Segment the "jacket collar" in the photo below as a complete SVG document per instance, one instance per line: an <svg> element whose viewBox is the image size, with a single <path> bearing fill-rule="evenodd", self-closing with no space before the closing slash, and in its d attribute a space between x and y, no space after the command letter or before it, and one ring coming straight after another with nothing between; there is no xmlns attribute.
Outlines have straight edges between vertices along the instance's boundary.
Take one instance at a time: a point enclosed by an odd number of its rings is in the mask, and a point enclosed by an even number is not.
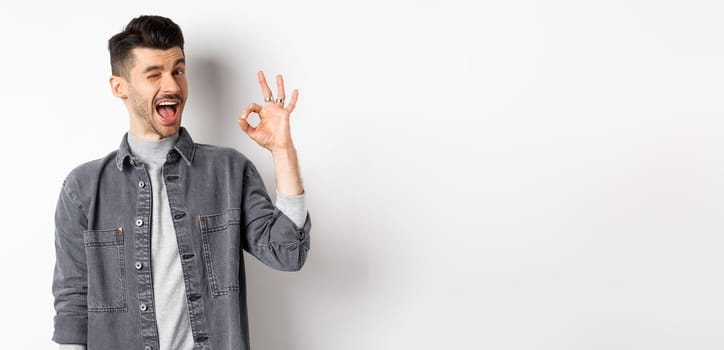
<svg viewBox="0 0 724 350"><path fill-rule="evenodd" d="M193 141L189 133L184 127L179 127L179 136L177 141L173 148L178 155L179 153L186 163L190 166L194 156L195 146ZM116 156L116 165L118 170L122 171L124 166L127 162L128 159L133 160L133 157L130 151L130 147L128 144L128 133L125 133Z"/></svg>

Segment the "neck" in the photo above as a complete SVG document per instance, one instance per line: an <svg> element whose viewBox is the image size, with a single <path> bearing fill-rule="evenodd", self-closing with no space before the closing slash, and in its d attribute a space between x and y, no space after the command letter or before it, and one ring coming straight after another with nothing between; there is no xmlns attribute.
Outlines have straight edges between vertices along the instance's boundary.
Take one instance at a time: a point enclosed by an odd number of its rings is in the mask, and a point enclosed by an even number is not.
<svg viewBox="0 0 724 350"><path fill-rule="evenodd" d="M179 133L177 132L172 135L168 135L164 136L157 132L139 130L136 128L131 127L129 130L129 135L133 134L132 135L137 138L154 141L158 141L175 135Z"/></svg>

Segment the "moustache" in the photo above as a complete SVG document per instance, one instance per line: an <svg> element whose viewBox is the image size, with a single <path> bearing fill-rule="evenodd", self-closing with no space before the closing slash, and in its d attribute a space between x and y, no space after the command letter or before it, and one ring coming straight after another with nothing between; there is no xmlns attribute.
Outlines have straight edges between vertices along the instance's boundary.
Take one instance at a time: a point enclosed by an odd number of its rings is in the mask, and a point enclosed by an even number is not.
<svg viewBox="0 0 724 350"><path fill-rule="evenodd" d="M155 102L161 100L175 99L180 101L184 101L183 100L180 95L176 94L165 94L163 95L157 96L154 101Z"/></svg>

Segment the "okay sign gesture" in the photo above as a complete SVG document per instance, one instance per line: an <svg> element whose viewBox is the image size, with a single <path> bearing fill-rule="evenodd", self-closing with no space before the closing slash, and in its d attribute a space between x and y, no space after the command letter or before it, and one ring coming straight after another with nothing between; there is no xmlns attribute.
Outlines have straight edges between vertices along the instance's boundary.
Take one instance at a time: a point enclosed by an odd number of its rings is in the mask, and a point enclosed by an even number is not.
<svg viewBox="0 0 724 350"><path fill-rule="evenodd" d="M298 90L293 90L291 99L285 107L285 96L284 84L282 75L276 75L277 91L277 98L273 97L272 92L267 84L265 76L263 72L259 71L257 75L265 102L263 106L255 103L250 103L242 112L238 119L238 123L241 129L250 137L261 146L273 152L293 149L293 145L291 137L289 120L291 114L295 107L298 97ZM259 123L254 127L248 123L247 118L252 113L257 113L260 119Z"/></svg>

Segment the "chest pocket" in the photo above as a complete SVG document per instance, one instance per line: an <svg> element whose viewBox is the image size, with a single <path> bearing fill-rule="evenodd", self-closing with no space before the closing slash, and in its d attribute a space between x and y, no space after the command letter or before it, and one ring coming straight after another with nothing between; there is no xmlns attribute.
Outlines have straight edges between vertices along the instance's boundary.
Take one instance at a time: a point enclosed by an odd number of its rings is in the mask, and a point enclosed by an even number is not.
<svg viewBox="0 0 724 350"><path fill-rule="evenodd" d="M241 279L239 275L243 261L241 256L243 248L241 238L242 231L241 222L241 209L231 209L223 213L200 216L199 220L201 231L204 259L206 265L208 278L212 293L215 297L239 291Z"/></svg>
<svg viewBox="0 0 724 350"><path fill-rule="evenodd" d="M126 277L124 263L124 237L122 227L117 229L85 231L83 234L88 273L88 293L87 300L89 312L104 312L127 311L126 294Z"/></svg>

